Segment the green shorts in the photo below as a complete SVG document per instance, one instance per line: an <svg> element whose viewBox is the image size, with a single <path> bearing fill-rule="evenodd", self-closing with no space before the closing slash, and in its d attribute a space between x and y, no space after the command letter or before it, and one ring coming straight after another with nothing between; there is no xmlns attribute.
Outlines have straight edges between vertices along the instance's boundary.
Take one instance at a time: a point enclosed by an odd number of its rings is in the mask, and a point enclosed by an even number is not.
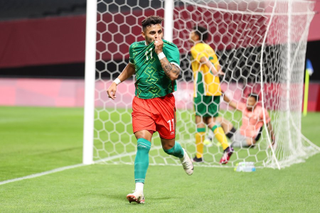
<svg viewBox="0 0 320 213"><path fill-rule="evenodd" d="M220 100L220 96L199 96L194 98L194 108L196 115L203 117L218 117L219 111Z"/></svg>

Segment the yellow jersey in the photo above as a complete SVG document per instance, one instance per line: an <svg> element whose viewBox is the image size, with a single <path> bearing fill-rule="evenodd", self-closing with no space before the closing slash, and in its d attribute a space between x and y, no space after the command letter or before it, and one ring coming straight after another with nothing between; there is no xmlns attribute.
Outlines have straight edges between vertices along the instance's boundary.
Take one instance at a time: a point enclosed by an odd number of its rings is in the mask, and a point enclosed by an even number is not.
<svg viewBox="0 0 320 213"><path fill-rule="evenodd" d="M221 94L220 82L219 77L214 75L212 71L204 64L200 64L200 59L203 57L207 58L215 67L218 72L219 66L219 62L217 56L212 48L208 45L204 43L198 43L191 48L191 58L192 66L194 81L194 98L200 95L209 96L220 96Z"/></svg>

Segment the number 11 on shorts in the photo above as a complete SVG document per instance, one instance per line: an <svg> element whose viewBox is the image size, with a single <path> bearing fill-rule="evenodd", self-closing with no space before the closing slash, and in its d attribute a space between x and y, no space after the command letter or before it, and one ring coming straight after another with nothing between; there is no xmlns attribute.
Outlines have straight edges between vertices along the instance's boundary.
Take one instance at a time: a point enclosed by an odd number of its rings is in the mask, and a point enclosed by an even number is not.
<svg viewBox="0 0 320 213"><path fill-rule="evenodd" d="M169 123L170 132L171 131L173 131L175 127L174 120L175 119L171 119L166 122Z"/></svg>

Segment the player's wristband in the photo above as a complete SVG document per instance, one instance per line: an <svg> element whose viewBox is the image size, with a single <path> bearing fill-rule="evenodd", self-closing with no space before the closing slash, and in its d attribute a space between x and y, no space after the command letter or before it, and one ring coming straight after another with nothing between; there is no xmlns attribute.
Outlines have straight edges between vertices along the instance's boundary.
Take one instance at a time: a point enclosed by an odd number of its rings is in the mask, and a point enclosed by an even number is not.
<svg viewBox="0 0 320 213"><path fill-rule="evenodd" d="M122 81L118 78L117 78L112 82L116 83L116 85L120 84L121 82Z"/></svg>
<svg viewBox="0 0 320 213"><path fill-rule="evenodd" d="M166 57L164 53L162 52L161 51L158 55L159 60L160 60Z"/></svg>

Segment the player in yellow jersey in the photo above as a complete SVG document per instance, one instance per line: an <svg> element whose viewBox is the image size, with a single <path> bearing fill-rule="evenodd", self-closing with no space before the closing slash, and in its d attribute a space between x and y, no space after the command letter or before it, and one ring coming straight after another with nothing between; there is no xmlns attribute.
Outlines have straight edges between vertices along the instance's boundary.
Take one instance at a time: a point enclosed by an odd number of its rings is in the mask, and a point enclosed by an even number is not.
<svg viewBox="0 0 320 213"><path fill-rule="evenodd" d="M213 132L218 141L220 142L224 151L223 155L220 161L221 164L227 164L233 152L233 148L229 145L225 134L219 123L215 122L218 116L221 92L219 76L224 74L221 69L217 56L212 48L208 44L204 43L208 37L208 32L206 28L199 26L195 26L191 32L189 40L195 45L191 49L191 59L194 81L194 99L195 119L197 130L195 137L197 153L193 160L196 162L203 162L203 142L205 138L205 125L207 125Z"/></svg>

